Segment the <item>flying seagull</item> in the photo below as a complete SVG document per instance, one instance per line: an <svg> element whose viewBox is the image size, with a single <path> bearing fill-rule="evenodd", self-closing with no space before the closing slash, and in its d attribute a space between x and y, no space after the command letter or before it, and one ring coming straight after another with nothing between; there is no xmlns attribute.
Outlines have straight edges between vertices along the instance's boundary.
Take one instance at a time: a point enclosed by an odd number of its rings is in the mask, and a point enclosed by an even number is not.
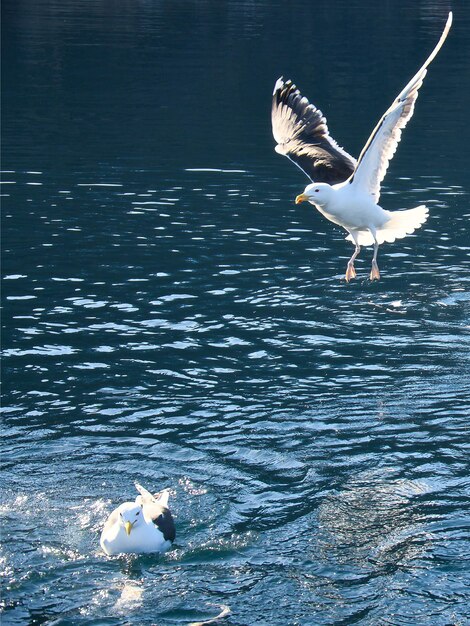
<svg viewBox="0 0 470 626"><path fill-rule="evenodd" d="M332 222L344 228L350 234L345 238L355 243L355 250L348 263L345 278L347 282L356 276L354 262L362 246L374 245L374 250L370 280L380 279L377 261L378 246L385 241L392 242L410 234L424 223L428 216L428 209L423 205L407 210L390 212L379 206L380 186L401 137L401 132L413 115L415 103L429 65L440 50L451 28L452 16L450 12L443 32L436 46L421 68L405 87L382 117L366 143L357 161L337 144L330 135L325 119L320 110L308 102L291 81L278 80L274 88L272 110L272 126L277 152L286 156L302 169L312 181L295 200L297 204L306 201L314 205L320 213Z"/></svg>
<svg viewBox="0 0 470 626"><path fill-rule="evenodd" d="M172 515L168 508L169 489L167 489L154 496L139 484L135 483L136 490L141 494L137 496L135 502L125 502L115 509L108 518L102 531L100 542L101 547L108 556L124 553L138 553L165 552L170 548L175 538L175 527Z"/></svg>

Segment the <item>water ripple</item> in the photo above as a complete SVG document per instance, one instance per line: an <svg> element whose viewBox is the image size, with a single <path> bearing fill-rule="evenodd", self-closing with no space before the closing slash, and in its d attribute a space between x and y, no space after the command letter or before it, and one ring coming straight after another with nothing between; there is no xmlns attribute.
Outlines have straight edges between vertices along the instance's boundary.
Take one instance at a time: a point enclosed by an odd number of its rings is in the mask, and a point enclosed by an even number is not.
<svg viewBox="0 0 470 626"><path fill-rule="evenodd" d="M424 624L430 614L438 626L465 619L465 592L462 581L465 547L465 502L468 491L469 329L468 243L460 205L466 194L429 178L409 193L415 200L428 190L437 199L429 225L418 236L381 250L384 279L376 285L367 281L368 250L358 265L360 280L348 285L341 278L349 251L342 234L279 198L270 178L229 167L219 171L189 168L179 176L149 183L145 175L121 170L117 178L93 178L90 173L59 186L43 172L40 185L31 186L15 175L15 190L34 200L24 218L36 226L29 230L11 208L4 272L4 450L2 462L13 478L0 511L7 531L0 563L7 582L4 610L19 622L44 613L81 623L108 615L118 621L156 606L162 624L187 623L217 613L206 608L215 596L229 606L237 623L266 623L266 599L272 598L284 623ZM105 560L98 548L99 530L108 513L122 497L132 497L134 479L154 488L169 486L178 530L177 544L166 556ZM455 203L448 227L437 216L449 209L450 196ZM300 600L294 616L291 598Z"/></svg>

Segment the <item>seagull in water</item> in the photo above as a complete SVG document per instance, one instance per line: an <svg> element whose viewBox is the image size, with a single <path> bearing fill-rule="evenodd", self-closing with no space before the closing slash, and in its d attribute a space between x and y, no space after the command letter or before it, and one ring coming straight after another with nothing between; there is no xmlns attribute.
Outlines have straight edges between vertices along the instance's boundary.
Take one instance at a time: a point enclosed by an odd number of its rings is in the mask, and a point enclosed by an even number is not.
<svg viewBox="0 0 470 626"><path fill-rule="evenodd" d="M105 553L109 556L124 553L137 553L166 552L171 546L175 538L175 527L173 518L168 506L169 490L166 489L154 496L139 484L135 483L136 490L141 494L137 496L135 502L125 502L115 509L108 518L105 524L101 535L100 544Z"/></svg>
<svg viewBox="0 0 470 626"><path fill-rule="evenodd" d="M428 208L423 205L407 210L390 212L379 205L380 187L401 137L401 132L413 115L415 103L429 65L440 50L451 28L452 16L450 11L445 27L438 43L421 68L405 87L382 117L366 143L357 161L339 146L331 137L323 114L303 96L291 81L278 80L274 88L272 110L272 127L278 153L286 156L302 169L312 181L296 199L296 204L307 201L314 205L320 213L332 222L344 228L350 234L345 238L355 243L355 250L348 263L345 278L347 282L356 276L354 262L362 246L374 245L374 250L370 280L378 280L380 276L377 260L378 246L385 241L392 242L410 234L424 223L428 216Z"/></svg>

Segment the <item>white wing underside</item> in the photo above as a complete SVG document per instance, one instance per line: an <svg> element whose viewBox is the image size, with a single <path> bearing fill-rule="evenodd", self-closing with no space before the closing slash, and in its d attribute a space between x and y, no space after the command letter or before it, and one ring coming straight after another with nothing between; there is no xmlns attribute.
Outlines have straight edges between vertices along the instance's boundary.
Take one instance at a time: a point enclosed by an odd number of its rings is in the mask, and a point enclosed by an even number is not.
<svg viewBox="0 0 470 626"><path fill-rule="evenodd" d="M413 115L415 103L418 96L419 89L427 72L427 68L441 48L449 32L452 22L452 13L449 14L444 30L436 46L421 68L405 87L382 117L370 136L359 157L355 171L349 179L349 183L359 187L371 195L377 204L380 197L380 186L386 173L389 163L395 152L401 137L401 132Z"/></svg>

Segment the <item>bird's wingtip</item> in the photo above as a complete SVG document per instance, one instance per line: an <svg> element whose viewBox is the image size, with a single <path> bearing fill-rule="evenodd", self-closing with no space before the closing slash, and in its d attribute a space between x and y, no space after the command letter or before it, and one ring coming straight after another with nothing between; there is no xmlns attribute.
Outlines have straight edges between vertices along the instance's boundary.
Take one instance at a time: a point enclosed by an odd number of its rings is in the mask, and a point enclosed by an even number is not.
<svg viewBox="0 0 470 626"><path fill-rule="evenodd" d="M282 75L281 77L278 78L275 84L273 92L273 95L275 95L277 91L281 89L284 84L284 80Z"/></svg>
<svg viewBox="0 0 470 626"><path fill-rule="evenodd" d="M168 504L170 493L170 489L166 488L157 494L155 496L158 503L160 504L164 507L168 508Z"/></svg>
<svg viewBox="0 0 470 626"><path fill-rule="evenodd" d="M135 482L135 487L136 489L143 498L151 498L153 497L151 493L145 488L137 482ZM136 497L139 498L139 496Z"/></svg>
<svg viewBox="0 0 470 626"><path fill-rule="evenodd" d="M451 28L453 21L453 12L449 11L445 26L444 27L443 33L441 37L442 42L442 44L445 39Z"/></svg>

